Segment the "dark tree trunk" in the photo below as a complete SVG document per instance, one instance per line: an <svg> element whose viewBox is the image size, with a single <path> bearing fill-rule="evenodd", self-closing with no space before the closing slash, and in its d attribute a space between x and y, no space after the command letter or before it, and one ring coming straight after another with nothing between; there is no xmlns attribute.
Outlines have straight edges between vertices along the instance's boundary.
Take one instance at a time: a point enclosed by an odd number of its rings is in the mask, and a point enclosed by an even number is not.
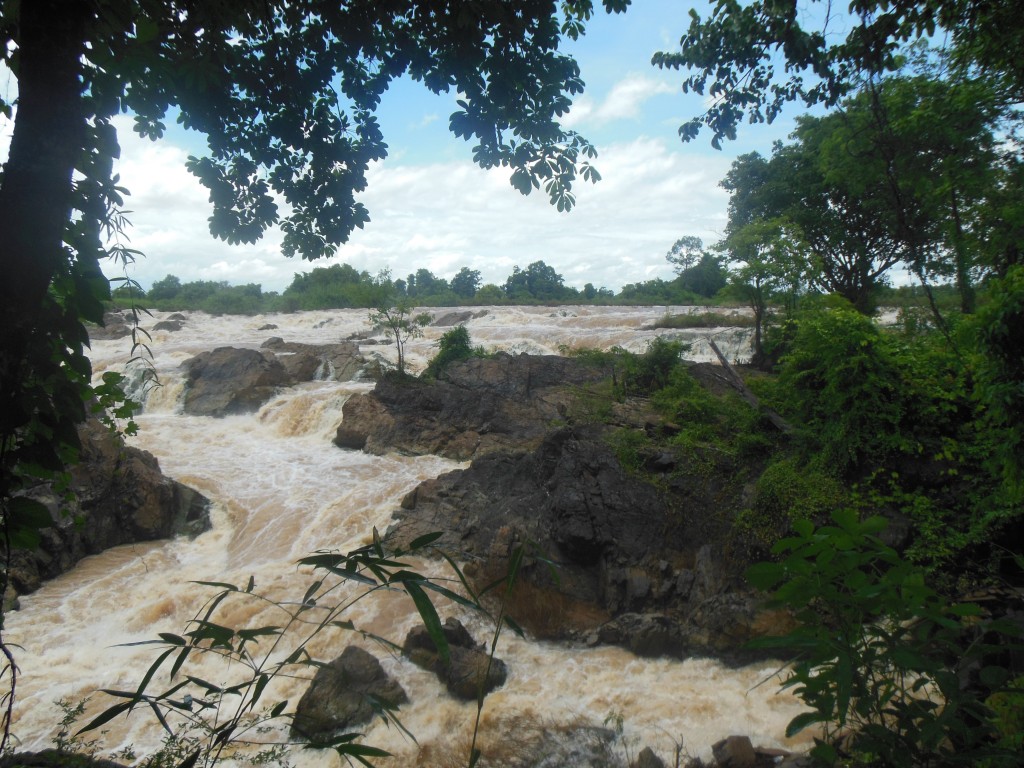
<svg viewBox="0 0 1024 768"><path fill-rule="evenodd" d="M82 68L86 24L90 16L89 5L81 0L28 0L21 3L18 31L18 108L9 153L0 188L0 230L3 234L0 256L0 299L6 312L12 309L31 312L40 303L62 259L62 240L72 207L72 178L76 160L81 152L84 130Z"/></svg>
<svg viewBox="0 0 1024 768"><path fill-rule="evenodd" d="M22 394L43 376L29 362L30 351L53 343L54 304L47 297L48 288L65 258L62 242L72 212L73 172L82 147L85 127L83 104L82 59L91 11L87 0L22 0L17 29L18 109L8 157L0 183L0 432L6 461L9 437L33 418L32 406L26 406ZM6 467L2 478L6 486Z"/></svg>
<svg viewBox="0 0 1024 768"><path fill-rule="evenodd" d="M971 281L969 257L963 244L963 229L956 190L952 188L950 192L951 202L951 208L954 224L954 250L956 270L956 280L961 299L961 310L963 314L974 314L976 307L976 300L974 288Z"/></svg>

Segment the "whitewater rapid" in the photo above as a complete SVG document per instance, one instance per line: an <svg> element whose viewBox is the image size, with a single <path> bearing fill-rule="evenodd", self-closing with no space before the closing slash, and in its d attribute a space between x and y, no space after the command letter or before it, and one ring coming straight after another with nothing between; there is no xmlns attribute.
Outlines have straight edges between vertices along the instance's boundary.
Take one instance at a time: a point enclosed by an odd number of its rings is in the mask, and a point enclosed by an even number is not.
<svg viewBox="0 0 1024 768"><path fill-rule="evenodd" d="M196 581L245 583L252 577L258 590L279 600L297 599L313 577L295 561L316 549L349 549L370 542L374 528L383 532L403 496L424 480L465 465L436 457L376 456L335 448L331 442L348 396L372 388L372 382L310 382L284 391L255 413L219 419L182 415L178 404L183 385L180 363L200 352L222 346L257 348L270 336L311 344L333 343L370 330L365 310L345 310L242 317L188 313L180 331L152 331L152 365L162 385L149 392L133 445L157 455L164 473L202 492L213 501L211 530L195 538L121 547L90 558L21 601L21 609L7 616L7 640L22 647L15 653L21 670L13 730L19 749L36 750L50 746L61 714L53 702L88 700L86 719L112 702L97 690L135 688L153 657L152 648L123 645L153 639L160 632L179 633L214 591ZM707 760L712 742L736 732L766 746L801 747L805 742L784 740L785 726L801 709L790 696L778 693L775 665L761 664L735 669L707 660L640 659L619 648L580 648L523 640L505 632L496 652L509 665L509 681L485 700L484 728L515 730L530 722L558 726L596 724L622 717L621 754L648 745L670 763L676 744ZM514 353L555 354L572 348L620 346L639 353L656 334L692 340L691 359L712 360L702 333L645 329L672 308L493 308L472 308L478 316L467 323L473 344ZM411 700L400 715L417 742L379 722L366 727L364 741L396 754L380 766L440 765L438 753L464 747L475 716L475 706L451 700L435 677L372 644L365 644L407 691ZM358 626L400 642L418 620L408 600L399 595L359 602L347 616ZM132 744L141 756L159 744L162 733L152 717L142 712L108 723L101 747L108 752ZM94 342L91 356L96 374L123 368L132 351L124 339ZM420 370L434 353L443 327L431 327L407 349L410 369ZM738 328L716 331L717 344L734 360L746 355L747 334ZM481 641L493 630L484 620L452 605L439 604L441 615L459 617ZM295 749L288 760L301 768L338 765L338 756ZM352 638L339 633L310 647L324 662L336 657ZM250 626L274 620L266 609L239 608L229 618ZM306 683L284 680L273 689L275 697L296 703ZM205 680L234 674L213 658L200 667ZM393 349L384 345L365 345L363 355L393 360ZM436 318L457 310L431 309ZM149 325L167 316L157 312Z"/></svg>

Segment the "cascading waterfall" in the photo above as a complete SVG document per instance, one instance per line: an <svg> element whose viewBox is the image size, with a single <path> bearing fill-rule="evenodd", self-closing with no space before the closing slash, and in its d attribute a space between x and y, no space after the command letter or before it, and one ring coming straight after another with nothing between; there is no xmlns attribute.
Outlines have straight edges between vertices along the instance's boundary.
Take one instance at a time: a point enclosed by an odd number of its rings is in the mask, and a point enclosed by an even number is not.
<svg viewBox="0 0 1024 768"><path fill-rule="evenodd" d="M86 718L111 704L97 689L136 687L153 656L149 648L122 645L152 639L160 632L180 633L211 592L196 581L244 583L252 576L259 590L280 600L301 596L312 575L294 565L300 557L318 549L350 549L368 542L374 527L383 532L403 496L420 482L464 465L436 457L377 456L337 449L330 443L346 398L373 386L365 382L337 383L325 365L313 381L282 392L256 413L219 419L182 415L179 404L184 385L180 364L194 354L220 346L258 347L269 334L258 328L271 320L284 340L324 345L366 329L366 313L353 310L258 317L213 317L191 312L179 332L154 332L152 367L161 384L148 390L136 445L157 455L164 472L213 499L213 529L195 538L123 547L95 556L21 600L22 609L7 616L8 641L23 646L17 657L22 671L13 730L20 750L49 747L60 714L53 701L89 699ZM485 700L485 727L503 722L601 725L609 715L622 718L624 743L651 747L665 757L681 739L692 753L709 756L710 744L731 733L742 733L765 745L794 746L782 739L786 724L800 709L798 702L779 693L771 663L734 669L709 660L640 659L618 648L579 648L525 640L504 633L496 653L510 665L509 681ZM492 308L468 324L473 343L492 348L557 353L559 348L620 346L638 352L658 333L681 338L680 332L644 330L669 308ZM367 727L365 741L397 754L380 765L413 765L434 746L452 744L471 730L476 707L450 699L432 674L368 645L411 696L401 715L419 745L380 723ZM392 596L359 602L348 617L358 626L399 641L419 621L408 599ZM109 723L103 746L113 749L132 743L141 755L160 745L161 731L146 711ZM95 371L121 370L128 355L127 341L96 341L92 347ZM432 327L406 350L410 369L423 368L444 328ZM455 606L439 605L442 616L457 616L482 640L494 629ZM336 765L337 757L297 750L289 758L297 766ZM313 649L325 662L338 655L350 638L325 638ZM274 695L297 702L305 683L283 680ZM716 338L728 357L740 357L743 334ZM200 670L206 679L219 679L230 672L212 658ZM241 610L230 618L239 623L266 621L266 616Z"/></svg>

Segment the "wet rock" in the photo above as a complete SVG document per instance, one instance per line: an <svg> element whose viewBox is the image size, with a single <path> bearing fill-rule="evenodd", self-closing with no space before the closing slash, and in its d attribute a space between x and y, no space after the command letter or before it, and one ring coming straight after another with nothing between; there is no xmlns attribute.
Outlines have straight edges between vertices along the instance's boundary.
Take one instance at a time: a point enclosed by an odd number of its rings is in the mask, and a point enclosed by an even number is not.
<svg viewBox="0 0 1024 768"><path fill-rule="evenodd" d="M291 728L292 735L314 742L324 741L353 727L370 721L381 706L395 707L409 700L403 688L386 674L378 661L372 654L356 646L348 646L339 657L318 670L309 687L299 701Z"/></svg>
<svg viewBox="0 0 1024 768"><path fill-rule="evenodd" d="M256 411L277 392L278 388L290 385L292 380L282 363L272 356L268 358L256 350L221 347L198 355L181 364L186 373L186 385L183 403L184 412L193 415L221 416Z"/></svg>
<svg viewBox="0 0 1024 768"><path fill-rule="evenodd" d="M181 320L162 320L153 325L153 331L163 331L174 332L182 330L183 324Z"/></svg>
<svg viewBox="0 0 1024 768"><path fill-rule="evenodd" d="M286 342L278 337L273 337L261 344L261 349L270 351L283 366L293 382L320 381L348 381L354 379L366 362L365 358L361 355L357 344L347 341L334 344L320 345L310 345L293 342Z"/></svg>
<svg viewBox="0 0 1024 768"><path fill-rule="evenodd" d="M277 325L272 323L266 323L257 328L257 331L266 331L279 329Z"/></svg>
<svg viewBox="0 0 1024 768"><path fill-rule="evenodd" d="M469 310L461 311L448 312L433 320L430 324L435 327L450 327L466 323L472 320L487 316L488 310L479 310L475 312Z"/></svg>
<svg viewBox="0 0 1024 768"><path fill-rule="evenodd" d="M712 745L713 757L720 768L754 768L757 759L749 737L732 735Z"/></svg>
<svg viewBox="0 0 1024 768"><path fill-rule="evenodd" d="M566 729L549 728L533 738L527 737L526 742L529 749L529 756L519 760L514 759L506 764L507 768L592 768L596 766L616 766L621 764L614 747L615 734L608 729L591 726L578 726Z"/></svg>
<svg viewBox="0 0 1024 768"><path fill-rule="evenodd" d="M600 627L597 634L599 642L626 647L638 656L653 658L666 656L679 657L685 655L687 644L680 622L668 616L656 614L639 614L632 613L619 616Z"/></svg>
<svg viewBox="0 0 1024 768"><path fill-rule="evenodd" d="M41 545L34 550L16 550L12 553L11 582L19 595L34 591L45 581L69 570L82 558L118 545L166 538L180 534L195 535L209 528L209 501L198 492L163 475L156 458L147 452L126 446L120 437L112 433L96 419L90 419L78 428L81 445L79 462L71 471L70 489L74 500L68 503L48 486L38 486L27 495L49 507L54 526L41 530Z"/></svg>
<svg viewBox="0 0 1024 768"><path fill-rule="evenodd" d="M638 755L633 768L665 768L665 764L653 751L650 747L644 747Z"/></svg>
<svg viewBox="0 0 1024 768"><path fill-rule="evenodd" d="M477 644L462 624L453 618L445 620L443 631L449 647L449 662L444 662L427 630L422 626L414 628L408 635L403 646L403 653L417 666L435 673L453 696L461 700L474 701L504 684L507 678L507 667L502 660L490 657L482 644Z"/></svg>
<svg viewBox="0 0 1024 768"><path fill-rule="evenodd" d="M164 319L171 321L186 321L188 318L183 314L179 312L175 312L170 315Z"/></svg>
<svg viewBox="0 0 1024 768"><path fill-rule="evenodd" d="M103 323L99 325L88 323L87 326L90 340L107 340L128 337L131 333L134 321L130 311L109 311L104 314Z"/></svg>

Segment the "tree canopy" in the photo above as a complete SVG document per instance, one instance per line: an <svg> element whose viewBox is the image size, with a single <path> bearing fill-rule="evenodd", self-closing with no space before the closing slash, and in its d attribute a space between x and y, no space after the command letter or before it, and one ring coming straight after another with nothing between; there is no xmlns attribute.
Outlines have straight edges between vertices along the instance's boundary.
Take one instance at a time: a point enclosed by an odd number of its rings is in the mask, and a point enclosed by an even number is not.
<svg viewBox="0 0 1024 768"><path fill-rule="evenodd" d="M206 137L207 152L190 158L187 166L210 192L212 234L231 242L254 242L272 225L282 227L284 253L313 260L330 254L370 217L356 196L365 188L368 166L388 153L375 114L382 94L394 79L406 74L432 91L460 94L449 124L453 134L473 143L473 158L482 168L508 167L514 187L525 193L540 186L559 209L571 208L576 177L595 178L588 161L596 154L588 141L558 123L583 85L577 64L558 49L565 37L577 37L594 10L591 1L506 3L499 0L406 0L390 3L362 0L333 4L309 0L214 0L186 5L168 0L34 0L0 5L0 59L17 80L17 107L0 101L0 109L15 120L8 158L0 178L0 229L4 234L0 263L0 430L5 438L3 496L10 490L8 468L22 458L55 464L54 446L75 443L73 424L83 416L90 371L83 347L88 338L81 320L100 321L109 286L98 266L109 235L123 228L124 191L112 167L120 151L112 118L129 112L139 135L155 139L164 135L168 118ZM42 423L39 439L25 437L28 425ZM604 0L606 10L623 10L626 0ZM114 254L127 261L135 257L131 250L119 247ZM25 453L33 443L41 455Z"/></svg>
<svg viewBox="0 0 1024 768"><path fill-rule="evenodd" d="M706 19L691 9L690 24L677 50L656 53L651 62L661 68L685 70L683 90L711 96L711 104L703 115L694 117L678 129L683 140L693 140L704 126L712 131L712 144L719 149L723 138L734 139L740 122L771 122L788 102L798 101L806 105L834 106L867 78L899 69L902 49L911 41L932 38L940 29L949 36L956 65L965 70L980 69L999 76L1019 99L1024 92L1024 25L1017 0L993 0L981 3L968 0L866 0L849 4L848 16L835 12L828 0L758 0L741 4L740 0L717 0Z"/></svg>

